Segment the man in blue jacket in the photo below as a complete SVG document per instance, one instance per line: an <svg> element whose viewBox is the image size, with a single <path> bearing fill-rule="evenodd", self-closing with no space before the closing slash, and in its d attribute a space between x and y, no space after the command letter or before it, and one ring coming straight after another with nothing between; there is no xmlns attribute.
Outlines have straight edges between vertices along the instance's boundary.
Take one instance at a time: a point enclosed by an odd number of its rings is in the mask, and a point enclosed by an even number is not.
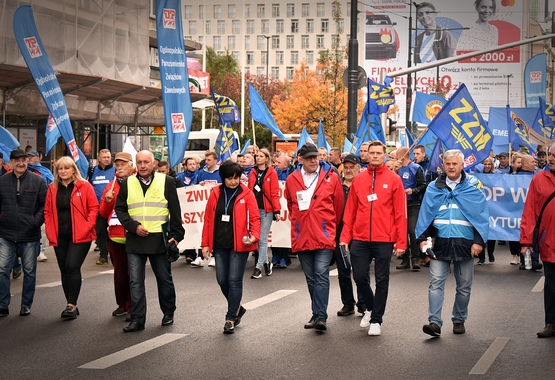
<svg viewBox="0 0 555 380"><path fill-rule="evenodd" d="M47 189L46 182L40 177L27 171L28 158L27 153L20 149L14 149L10 155L10 160L13 171L0 177L0 317L5 317L9 315L9 306L11 298L10 287L10 276L16 252L21 256L24 275L20 314L22 316L30 315L36 284L36 277L37 257L39 253L39 244L41 236L41 226L44 222L44 209Z"/></svg>
<svg viewBox="0 0 555 380"><path fill-rule="evenodd" d="M489 212L485 195L481 189L482 185L476 178L464 172L464 154L459 150L448 150L443 157L444 172L434 181L428 185L421 207L416 228L416 236L419 236L420 250L426 246L428 237L435 238L432 259L430 263L430 283L428 291L429 307L429 324L423 326L423 332L438 338L441 334L442 321L441 314L444 298L444 287L452 261L454 267L453 271L456 281L456 294L452 314L453 334L464 334L474 271L474 257L478 256L488 239L489 223Z"/></svg>

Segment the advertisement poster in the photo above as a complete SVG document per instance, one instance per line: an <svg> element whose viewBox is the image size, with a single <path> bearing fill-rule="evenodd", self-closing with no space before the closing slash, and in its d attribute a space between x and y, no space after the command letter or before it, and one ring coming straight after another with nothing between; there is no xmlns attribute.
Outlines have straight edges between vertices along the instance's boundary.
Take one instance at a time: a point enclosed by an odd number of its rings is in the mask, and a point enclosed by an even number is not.
<svg viewBox="0 0 555 380"><path fill-rule="evenodd" d="M364 65L368 78L379 82L381 70L387 73L407 69L410 49L412 66L456 56L521 40L523 0L505 1L485 0L477 1L434 0L418 5L412 4L412 31L409 44L409 19L410 3L403 0L370 0L366 6ZM482 55L416 73L416 83L413 76L413 89L428 94L436 92L436 82L448 89L449 96L458 89L461 83L465 84L483 116L487 119L489 108L506 106L508 91L511 105L520 107L522 88L522 70L526 61L520 46ZM393 85L396 95L396 103L399 107L398 119L404 125L406 104L407 75L394 78Z"/></svg>

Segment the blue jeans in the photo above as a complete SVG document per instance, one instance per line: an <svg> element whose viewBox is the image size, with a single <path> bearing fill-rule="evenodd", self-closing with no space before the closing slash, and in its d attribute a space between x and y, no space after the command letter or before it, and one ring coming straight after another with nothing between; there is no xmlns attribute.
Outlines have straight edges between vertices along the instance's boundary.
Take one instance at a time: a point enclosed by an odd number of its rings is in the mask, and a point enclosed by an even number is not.
<svg viewBox="0 0 555 380"><path fill-rule="evenodd" d="M10 287L10 277L15 256L17 251L22 261L22 267L24 275L21 306L31 307L33 302L35 292L36 284L37 257L39 253L39 241L27 242L15 242L0 238L0 308L7 309L10 303L11 298Z"/></svg>
<svg viewBox="0 0 555 380"><path fill-rule="evenodd" d="M456 282L456 294L452 312L452 323L464 323L468 316L468 308L474 271L474 260L473 260L457 261L453 262L454 269L453 270ZM450 267L451 261L437 260L430 260L430 283L428 292L429 306L429 323L435 323L441 327L442 325L441 313L444 300L444 287Z"/></svg>
<svg viewBox="0 0 555 380"><path fill-rule="evenodd" d="M243 279L249 252L236 252L232 249L214 248L213 253L216 263L216 278L222 292L228 303L228 307L225 320L234 321L241 302L243 290Z"/></svg>
<svg viewBox="0 0 555 380"><path fill-rule="evenodd" d="M171 272L171 264L167 260L165 254L141 254L127 253L128 258L130 281L131 307L131 320L145 325L147 306L145 288L145 267L147 258L149 259L151 266L156 278L158 290L158 295L160 307L164 315L173 314L176 308L176 295Z"/></svg>
<svg viewBox="0 0 555 380"><path fill-rule="evenodd" d="M350 247L353 275L357 288L368 311L371 311L371 323L382 323L388 296L391 257L394 244L385 242L370 242L353 240ZM375 263L375 292L372 291L370 284L370 267L373 259Z"/></svg>
<svg viewBox="0 0 555 380"><path fill-rule="evenodd" d="M302 251L298 252L298 257L306 279L311 300L312 308L312 315L315 320L322 319L327 320L327 309L329 298L330 285L329 276L329 266L333 255L333 251L328 249Z"/></svg>
<svg viewBox="0 0 555 380"><path fill-rule="evenodd" d="M258 261L255 268L261 269L264 263L268 262L268 257L267 253L268 247L268 237L271 227L273 220L273 212L266 212L263 210L259 210L260 214L260 238L258 244L258 250L259 254L258 257Z"/></svg>

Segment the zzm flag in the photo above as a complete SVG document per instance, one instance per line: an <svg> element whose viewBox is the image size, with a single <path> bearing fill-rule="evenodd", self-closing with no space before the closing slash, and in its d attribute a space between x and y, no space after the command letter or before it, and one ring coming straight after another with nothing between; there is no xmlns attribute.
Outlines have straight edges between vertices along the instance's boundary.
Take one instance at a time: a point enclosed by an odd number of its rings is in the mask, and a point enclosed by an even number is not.
<svg viewBox="0 0 555 380"><path fill-rule="evenodd" d="M465 158L465 168L471 168L482 161L489 156L490 151L493 141L493 137L486 123L482 117L466 86L462 84L452 97L449 99L440 111L428 126L444 144L449 149L457 149L461 150Z"/></svg>
<svg viewBox="0 0 555 380"><path fill-rule="evenodd" d="M391 105L395 104L394 89L390 86L391 78L387 77L384 85L382 85L369 79L368 80L368 105L370 114L377 114L386 113Z"/></svg>

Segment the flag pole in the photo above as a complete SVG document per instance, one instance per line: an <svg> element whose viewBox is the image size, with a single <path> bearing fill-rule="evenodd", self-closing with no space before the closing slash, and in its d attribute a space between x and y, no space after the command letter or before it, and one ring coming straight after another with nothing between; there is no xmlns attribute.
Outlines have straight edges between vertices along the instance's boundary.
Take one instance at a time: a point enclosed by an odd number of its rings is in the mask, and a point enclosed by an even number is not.
<svg viewBox="0 0 555 380"><path fill-rule="evenodd" d="M255 128L254 119L251 118L252 128L253 144L255 147L256 145L256 139Z"/></svg>

